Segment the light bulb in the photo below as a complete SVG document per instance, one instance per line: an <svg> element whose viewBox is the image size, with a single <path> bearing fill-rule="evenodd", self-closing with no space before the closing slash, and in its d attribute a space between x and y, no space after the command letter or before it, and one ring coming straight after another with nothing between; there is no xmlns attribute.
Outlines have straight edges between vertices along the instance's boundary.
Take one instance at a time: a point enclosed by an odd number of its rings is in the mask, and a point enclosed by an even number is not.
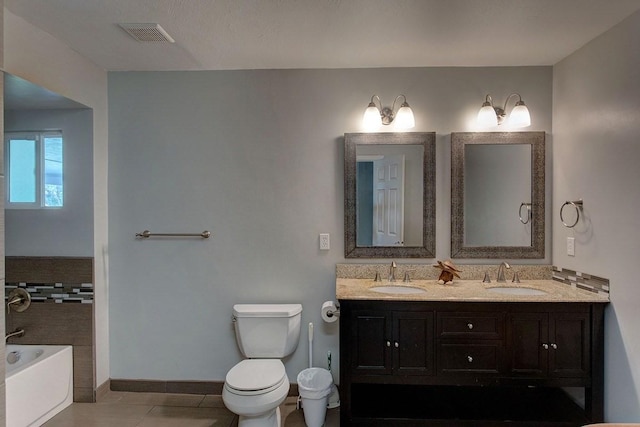
<svg viewBox="0 0 640 427"><path fill-rule="evenodd" d="M365 129L376 129L382 125L382 121L379 109L375 105L372 101L364 112L363 119L363 125Z"/></svg>
<svg viewBox="0 0 640 427"><path fill-rule="evenodd" d="M527 127L531 125L530 113L523 101L519 101L513 109L510 114L509 121L510 126L515 127Z"/></svg>
<svg viewBox="0 0 640 427"><path fill-rule="evenodd" d="M415 127L415 119L412 110L406 102L402 104L396 115L394 120L396 124L396 128L401 129L409 129Z"/></svg>
<svg viewBox="0 0 640 427"><path fill-rule="evenodd" d="M498 120L497 115L493 107L489 103L485 102L481 108L478 113L477 120L478 124L482 127L493 127L498 125Z"/></svg>

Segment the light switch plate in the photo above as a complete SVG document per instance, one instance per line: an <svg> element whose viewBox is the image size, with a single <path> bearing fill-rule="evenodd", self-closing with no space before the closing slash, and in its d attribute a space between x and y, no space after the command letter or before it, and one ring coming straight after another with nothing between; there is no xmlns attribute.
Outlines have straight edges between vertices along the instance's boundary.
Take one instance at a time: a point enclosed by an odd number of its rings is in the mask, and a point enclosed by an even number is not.
<svg viewBox="0 0 640 427"><path fill-rule="evenodd" d="M567 255L570 256L575 256L575 238L573 237L567 237L567 244L566 242L567 250Z"/></svg>

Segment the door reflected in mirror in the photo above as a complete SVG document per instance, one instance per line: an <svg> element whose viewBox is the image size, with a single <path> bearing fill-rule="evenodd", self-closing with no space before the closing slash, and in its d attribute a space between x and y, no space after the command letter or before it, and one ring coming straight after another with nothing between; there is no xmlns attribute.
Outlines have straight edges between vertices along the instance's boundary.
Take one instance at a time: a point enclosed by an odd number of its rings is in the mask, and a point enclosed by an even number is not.
<svg viewBox="0 0 640 427"><path fill-rule="evenodd" d="M345 258L403 258L433 257L435 253L435 133L345 133Z"/></svg>
<svg viewBox="0 0 640 427"><path fill-rule="evenodd" d="M422 218L423 168L424 147L420 145L359 145L356 149L357 173L356 183L357 247L375 246L422 246Z"/></svg>

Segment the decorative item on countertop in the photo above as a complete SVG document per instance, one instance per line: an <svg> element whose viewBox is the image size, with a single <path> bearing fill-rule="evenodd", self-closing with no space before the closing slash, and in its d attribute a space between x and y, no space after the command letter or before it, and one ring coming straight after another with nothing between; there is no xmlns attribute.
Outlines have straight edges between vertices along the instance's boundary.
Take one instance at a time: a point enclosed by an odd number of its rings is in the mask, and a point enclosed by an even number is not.
<svg viewBox="0 0 640 427"><path fill-rule="evenodd" d="M442 271L438 279L438 284L452 284L454 277L461 278L457 273L461 272L450 259L444 262L437 260L438 265L433 266L442 270Z"/></svg>

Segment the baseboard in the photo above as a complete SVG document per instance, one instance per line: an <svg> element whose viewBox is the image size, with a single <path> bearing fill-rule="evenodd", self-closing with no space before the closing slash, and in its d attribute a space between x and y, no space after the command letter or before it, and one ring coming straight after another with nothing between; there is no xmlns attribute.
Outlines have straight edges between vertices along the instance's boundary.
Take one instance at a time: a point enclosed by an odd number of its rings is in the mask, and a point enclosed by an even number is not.
<svg viewBox="0 0 640 427"><path fill-rule="evenodd" d="M110 390L114 391L137 392L172 393L181 394L200 394L221 395L223 390L224 382L218 381L176 381L172 380L168 381L158 380L128 379L111 379L108 381ZM298 396L298 387L295 383L290 385L289 396ZM100 388L106 385L106 381Z"/></svg>
<svg viewBox="0 0 640 427"><path fill-rule="evenodd" d="M110 389L110 379L108 379L108 380L98 387L96 391L96 402L98 402L102 400L108 392Z"/></svg>

